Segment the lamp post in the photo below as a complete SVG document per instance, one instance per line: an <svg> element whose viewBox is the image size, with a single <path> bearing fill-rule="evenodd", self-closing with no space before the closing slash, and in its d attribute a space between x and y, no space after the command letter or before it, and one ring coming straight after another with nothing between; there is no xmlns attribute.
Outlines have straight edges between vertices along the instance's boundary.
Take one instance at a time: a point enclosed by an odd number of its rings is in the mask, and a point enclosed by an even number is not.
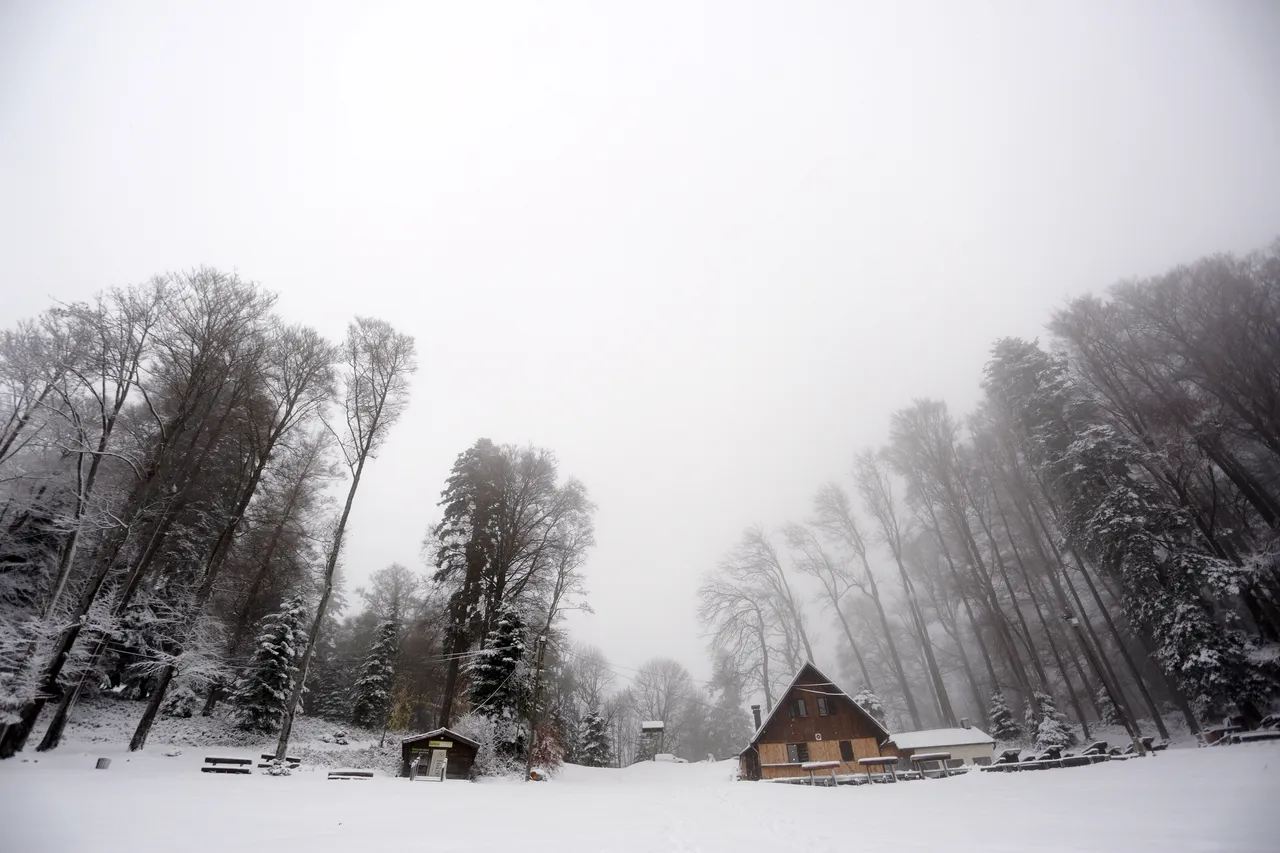
<svg viewBox="0 0 1280 853"><path fill-rule="evenodd" d="M1110 682L1093 647L1089 644L1081 627L1079 619L1070 609L1064 611L1063 618L1072 628L1079 644L1083 648L1092 668L1101 683L1122 723L1129 735L1136 755L1145 757L1146 751L1142 743L1139 731L1135 723L1130 717L1123 697L1119 692L1118 687Z"/></svg>

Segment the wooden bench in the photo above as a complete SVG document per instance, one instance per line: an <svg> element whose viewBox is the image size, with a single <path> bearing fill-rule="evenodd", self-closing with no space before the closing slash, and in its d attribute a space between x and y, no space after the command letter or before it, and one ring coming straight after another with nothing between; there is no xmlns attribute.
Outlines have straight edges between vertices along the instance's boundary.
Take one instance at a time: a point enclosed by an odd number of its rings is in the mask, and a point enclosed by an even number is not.
<svg viewBox="0 0 1280 853"><path fill-rule="evenodd" d="M1274 729L1262 729L1258 730L1235 733L1227 735L1226 742L1233 745L1238 744L1274 740L1280 740L1280 730Z"/></svg>
<svg viewBox="0 0 1280 853"><path fill-rule="evenodd" d="M372 779L375 774L371 771L346 770L344 771L332 771L328 773L328 779L333 780L349 780Z"/></svg>
<svg viewBox="0 0 1280 853"><path fill-rule="evenodd" d="M262 761L257 765L259 769L265 769L270 767L275 758L274 754L261 754ZM299 769L301 762L300 758L286 756L284 760L286 765L290 769Z"/></svg>
<svg viewBox="0 0 1280 853"><path fill-rule="evenodd" d="M200 767L202 772L211 773L238 774L251 774L252 759L229 757L205 757L205 766Z"/></svg>

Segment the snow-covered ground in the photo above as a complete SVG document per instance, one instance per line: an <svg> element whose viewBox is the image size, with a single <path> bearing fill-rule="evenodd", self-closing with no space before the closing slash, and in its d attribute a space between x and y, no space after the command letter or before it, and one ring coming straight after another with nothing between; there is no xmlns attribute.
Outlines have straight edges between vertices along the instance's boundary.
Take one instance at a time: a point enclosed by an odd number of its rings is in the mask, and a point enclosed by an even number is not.
<svg viewBox="0 0 1280 853"><path fill-rule="evenodd" d="M798 850L814 853L855 850L968 851L1268 851L1280 850L1280 744L1171 750L1155 758L1019 774L971 774L958 778L833 789L732 782L732 764L644 764L621 770L566 767L550 782L435 783L379 777L368 782L327 781L324 769L302 770L286 778L200 774L203 755L238 750L209 747L166 758L163 746L131 756L120 747L72 744L46 756L26 754L0 764L0 849L33 853L76 851L150 853L174 851L306 851L310 853L381 851L704 851L710 853ZM97 756L112 757L110 770L94 770Z"/></svg>

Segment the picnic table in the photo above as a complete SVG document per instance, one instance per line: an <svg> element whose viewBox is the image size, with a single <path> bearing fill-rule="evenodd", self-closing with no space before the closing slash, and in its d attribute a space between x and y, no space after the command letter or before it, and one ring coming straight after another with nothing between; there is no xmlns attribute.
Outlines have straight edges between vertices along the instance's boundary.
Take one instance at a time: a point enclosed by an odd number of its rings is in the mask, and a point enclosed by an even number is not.
<svg viewBox="0 0 1280 853"><path fill-rule="evenodd" d="M867 769L867 776L869 781L872 780L871 768L877 766L883 768L887 767L893 782L897 782L896 766L899 762L899 758L895 756L872 756L858 759L857 763ZM881 774L883 777L884 772L882 768Z"/></svg>
<svg viewBox="0 0 1280 853"><path fill-rule="evenodd" d="M912 763L920 773L921 778L925 778L925 770L921 765L925 763L936 762L940 771L942 776L947 777L951 775L948 763L951 759L951 752L934 752L932 753L917 753L912 755L910 759Z"/></svg>
<svg viewBox="0 0 1280 853"><path fill-rule="evenodd" d="M836 778L835 769L840 766L840 761L816 761L814 762L806 762L801 764L801 770L808 771L811 786L815 785L815 779L814 775L815 771L831 769L832 785L836 784Z"/></svg>

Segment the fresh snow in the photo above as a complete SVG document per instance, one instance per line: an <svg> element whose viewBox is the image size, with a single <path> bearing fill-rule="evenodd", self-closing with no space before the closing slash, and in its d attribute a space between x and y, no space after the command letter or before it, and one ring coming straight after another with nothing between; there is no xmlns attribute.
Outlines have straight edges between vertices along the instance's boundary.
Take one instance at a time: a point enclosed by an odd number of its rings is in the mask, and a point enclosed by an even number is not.
<svg viewBox="0 0 1280 853"><path fill-rule="evenodd" d="M994 738L977 728L943 728L939 729L895 733L888 739L900 749L914 749L995 743Z"/></svg>
<svg viewBox="0 0 1280 853"><path fill-rule="evenodd" d="M979 851L1152 851L1274 851L1280 832L1280 744L1169 750L1153 758L1019 774L972 773L954 778L833 789L732 781L734 762L679 764L647 762L623 770L567 766L549 782L411 782L379 775L369 782L327 782L323 768L298 771L286 778L200 774L203 749L165 758L161 746L131 756L123 747L80 744L0 762L0 816L5 850L44 853L84 850L96 853L221 853L225 850L322 853L361 851L520 851L526 853L698 851L710 853L800 849L813 853L859 849L975 853ZM98 756L112 757L110 770L93 770Z"/></svg>

